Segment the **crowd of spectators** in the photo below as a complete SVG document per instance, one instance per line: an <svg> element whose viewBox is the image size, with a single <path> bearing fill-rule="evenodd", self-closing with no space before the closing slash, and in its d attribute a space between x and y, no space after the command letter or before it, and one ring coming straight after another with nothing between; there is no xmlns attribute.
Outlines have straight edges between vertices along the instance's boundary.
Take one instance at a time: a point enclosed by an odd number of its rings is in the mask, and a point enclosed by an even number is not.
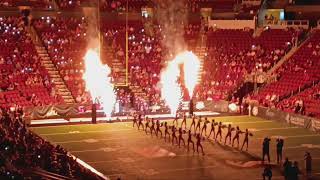
<svg viewBox="0 0 320 180"><path fill-rule="evenodd" d="M1 0L0 3L0 7L3 8L8 8L20 6L30 6L34 8L42 8L51 9L53 8L52 4L52 0Z"/></svg>
<svg viewBox="0 0 320 180"><path fill-rule="evenodd" d="M315 30L305 44L285 63L276 71L278 77L277 81L269 84L260 90L258 94L254 98L258 100L262 105L269 107L277 107L283 110L303 114L309 114L318 116L318 113L316 103L312 101L314 95L313 94L316 87L312 88L308 88L320 79L319 72L319 65L318 59L320 54L318 54L320 47L320 32L317 30ZM277 101L272 103L266 98L269 96L277 96ZM298 93L305 88L307 90ZM297 95L293 95L297 93Z"/></svg>
<svg viewBox="0 0 320 180"><path fill-rule="evenodd" d="M0 75L1 78L0 83L0 95L1 107L9 107L15 104L23 106L33 106L38 105L53 104L61 102L63 100L58 96L49 96L53 88L47 72L41 65L40 58L38 55L31 39L25 28L22 18L14 17L0 17L0 68L1 66Z"/></svg>
<svg viewBox="0 0 320 180"><path fill-rule="evenodd" d="M207 56L205 60L203 82L198 93L199 99L206 99L210 100L215 99L227 99L230 92L232 92L244 79L247 74L253 74L261 72L265 72L270 69L273 65L279 61L292 46L292 41L297 35L297 31L292 29L283 30L267 29L258 37L253 37L253 31L249 29L239 30L227 30L210 28L207 34L208 39L207 42ZM279 39L276 41L273 39Z"/></svg>
<svg viewBox="0 0 320 180"><path fill-rule="evenodd" d="M82 78L84 67L82 63L84 55L85 55L88 43L87 38L87 24L85 18L60 18L44 17L33 22L34 26L39 33L41 38L48 50L49 55L52 61L58 69L67 86L75 98L80 94L81 96L85 87L84 82Z"/></svg>
<svg viewBox="0 0 320 180"><path fill-rule="evenodd" d="M95 174L78 163L74 157L69 156L67 151L60 146L53 145L38 136L28 129L22 119L23 113L22 107L17 106L9 109L2 108L0 111L0 161L1 165L0 174L1 179L20 179L23 177L29 177L25 173L25 169L35 168L35 169L39 168L44 170L50 172L74 179L100 179Z"/></svg>
<svg viewBox="0 0 320 180"><path fill-rule="evenodd" d="M316 117L320 117L319 103L320 103L320 85L316 85L303 91L282 101L277 104L277 108L287 112L292 112L300 114L305 115Z"/></svg>

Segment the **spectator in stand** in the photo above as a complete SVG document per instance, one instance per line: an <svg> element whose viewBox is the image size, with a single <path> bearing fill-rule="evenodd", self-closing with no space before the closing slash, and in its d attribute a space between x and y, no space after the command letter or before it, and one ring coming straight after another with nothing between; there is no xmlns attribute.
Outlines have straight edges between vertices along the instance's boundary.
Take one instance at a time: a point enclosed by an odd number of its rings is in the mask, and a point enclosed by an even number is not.
<svg viewBox="0 0 320 180"><path fill-rule="evenodd" d="M47 171L65 176L70 178L79 179L100 179L95 174L78 164L74 157L69 156L66 150L59 146L52 145L28 130L22 119L23 113L22 108L18 106L8 109L1 109L0 114L0 136L1 134L0 143L0 157L5 157L4 162L0 162L5 165L0 168L0 177L4 177L4 179L15 179L24 176L22 170L26 168L39 168Z"/></svg>

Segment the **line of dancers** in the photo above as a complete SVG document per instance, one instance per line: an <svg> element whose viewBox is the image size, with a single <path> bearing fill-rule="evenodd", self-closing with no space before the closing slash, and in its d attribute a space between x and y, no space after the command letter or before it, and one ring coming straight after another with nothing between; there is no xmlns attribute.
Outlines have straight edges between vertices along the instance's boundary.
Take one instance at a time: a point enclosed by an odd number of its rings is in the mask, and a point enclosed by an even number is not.
<svg viewBox="0 0 320 180"><path fill-rule="evenodd" d="M211 136L217 141L219 137L221 143L222 141L222 129L227 128L227 133L224 140L225 145L229 140L229 145L232 141L232 147L234 147L234 142L237 141L237 147L239 148L240 135L244 133L244 139L241 147L241 151L246 144L246 152L248 149L249 136L253 136L247 129L242 132L238 126L235 128L230 125L232 124L226 125L221 122L215 122L214 118L210 123L206 116L203 121L201 115L197 118L196 116L192 116L192 120L189 129L187 129L187 118L184 114L182 120L180 127L178 127L179 123L179 118L177 114L173 121L173 125L169 126L167 122L161 123L157 120L151 119L146 116L145 119L145 124L143 123L143 119L141 115L135 115L133 121L133 127L137 126L139 131L141 127L146 134L150 133L152 137L154 135L157 137L164 137L165 142L170 142L171 140L172 145L176 144L180 147L182 142L185 147L186 144L182 134L187 134L187 146L188 152L190 144L192 144L193 152L195 152L195 144L192 137L194 135L196 139L196 150L199 154L199 147L204 156L204 151L201 142L205 138L209 139ZM208 136L207 133L208 124L210 124L211 128ZM164 135L162 132L161 127L164 127ZM232 137L233 131L235 131L233 138ZM192 127L194 133L192 135ZM204 122L201 128L202 121ZM215 129L217 125L217 130Z"/></svg>

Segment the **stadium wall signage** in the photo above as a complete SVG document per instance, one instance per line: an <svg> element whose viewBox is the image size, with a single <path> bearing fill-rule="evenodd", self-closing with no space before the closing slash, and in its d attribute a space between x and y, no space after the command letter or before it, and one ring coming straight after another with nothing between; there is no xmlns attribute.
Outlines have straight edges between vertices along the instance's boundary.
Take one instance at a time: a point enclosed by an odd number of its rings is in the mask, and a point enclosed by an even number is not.
<svg viewBox="0 0 320 180"><path fill-rule="evenodd" d="M320 132L320 120L310 117L286 112L273 108L269 108L258 106L254 106L251 110L251 114L255 116L270 120L285 122L291 125L297 126L312 130L312 131L316 131Z"/></svg>

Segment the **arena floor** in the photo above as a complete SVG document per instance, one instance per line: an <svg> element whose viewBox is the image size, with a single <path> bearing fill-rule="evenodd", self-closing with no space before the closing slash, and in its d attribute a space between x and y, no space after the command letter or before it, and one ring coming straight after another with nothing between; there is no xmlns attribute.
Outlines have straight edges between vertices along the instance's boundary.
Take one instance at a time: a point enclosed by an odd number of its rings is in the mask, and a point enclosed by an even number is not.
<svg viewBox="0 0 320 180"><path fill-rule="evenodd" d="M275 138L279 136L285 138L284 155L293 161L298 161L302 171L304 168L304 152L309 151L313 158L313 165L314 179L320 179L320 135L301 128L294 127L287 124L262 119L256 117L240 116L225 116L221 117L215 117L216 121L220 121L226 123L230 123L234 126L238 125L243 130L247 128L252 131L254 135L250 140L248 152L242 152L235 148L218 143L212 140L205 140L203 143L205 156L190 151L189 153L185 147L180 148L176 145L172 145L159 138L152 137L144 132L132 127L132 123L126 122L112 123L59 126L37 127L31 129L44 138L55 144L60 144L74 155L78 157L99 171L112 179L120 178L125 180L130 179L154 179L178 180L182 179L195 180L224 179L233 180L262 179L261 174L263 169L259 163L261 152L262 139L266 136L272 137L271 148L271 156L272 164L275 164L276 159L275 152ZM282 179L278 166L273 166L273 179ZM190 119L188 119L188 125L190 125Z"/></svg>

